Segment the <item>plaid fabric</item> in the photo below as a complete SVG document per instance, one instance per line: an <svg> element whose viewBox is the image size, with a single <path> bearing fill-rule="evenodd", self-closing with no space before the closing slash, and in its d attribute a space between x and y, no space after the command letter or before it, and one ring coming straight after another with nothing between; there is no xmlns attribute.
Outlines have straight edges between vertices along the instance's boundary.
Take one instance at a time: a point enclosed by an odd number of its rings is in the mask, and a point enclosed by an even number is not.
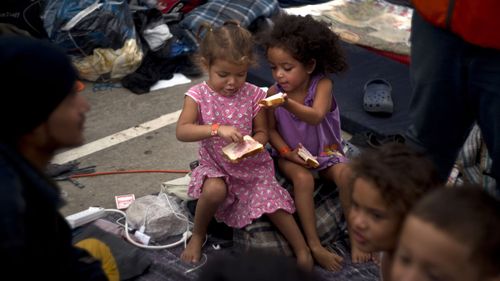
<svg viewBox="0 0 500 281"><path fill-rule="evenodd" d="M342 255L346 254L339 251L335 244L339 242L343 242L347 239L346 230L346 225L340 203L337 190L333 184L322 181L316 181L316 192L314 196L318 235L323 245ZM293 253L286 240L265 216L242 229L235 229L233 233L233 239L235 246L239 247L245 250L252 248L256 248L279 254L287 255L291 256ZM278 182L288 190L292 190L292 185L282 176L276 171Z"/></svg>
<svg viewBox="0 0 500 281"><path fill-rule="evenodd" d="M322 243L325 247L343 257L344 257L342 269L337 272L327 271L319 266L315 266L315 271L319 276L321 280L350 281L378 281L380 275L379 268L375 263L371 262L354 264L351 262L350 247L347 231L347 226L341 208L337 190L332 183L317 180L316 185L316 192L314 196L317 225L318 234ZM251 248L256 248L278 254L292 256L293 252L284 238L265 216L250 225L242 229L234 229L233 234L233 242L236 251L247 250ZM281 185L290 191L292 186L276 169L276 176Z"/></svg>
<svg viewBox="0 0 500 281"><path fill-rule="evenodd" d="M234 1L220 0L212 0L196 8L187 14L180 23L181 27L188 29L196 35L202 23L207 23L215 26L219 26L229 19L238 20L243 27L248 27L253 21L259 17L270 17L279 11L278 1L274 0L262 0L258 1L250 0L238 0Z"/></svg>
<svg viewBox="0 0 500 281"><path fill-rule="evenodd" d="M459 153L456 164L460 173L458 183L463 182L473 183L481 185L489 193L493 196L500 198L500 188L497 187L495 179L489 175L491 172L492 161L489 156L479 125L475 124Z"/></svg>

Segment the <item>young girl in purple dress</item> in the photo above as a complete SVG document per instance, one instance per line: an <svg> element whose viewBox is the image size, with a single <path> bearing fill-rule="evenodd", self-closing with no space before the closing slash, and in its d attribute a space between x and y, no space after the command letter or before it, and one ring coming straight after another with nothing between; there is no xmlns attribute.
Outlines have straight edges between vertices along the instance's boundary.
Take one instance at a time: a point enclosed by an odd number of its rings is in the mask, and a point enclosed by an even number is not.
<svg viewBox="0 0 500 281"><path fill-rule="evenodd" d="M237 22L230 21L217 28L207 27L199 52L202 66L208 71L208 80L192 87L186 94L182 111L176 129L177 138L182 141L200 141L199 158L200 165L192 171L188 194L192 197L199 198L195 212L193 234L181 256L182 260L189 262L199 261L209 222L213 216L231 227L242 228L265 213L281 232L290 244L297 258L298 265L309 270L313 268L313 260L304 238L292 215L295 209L291 196L275 179L273 162L268 152L264 151L234 164L223 156L222 148L233 142L241 142L244 135L250 135L261 144L266 144L268 140L267 122L265 113L257 103L266 96L265 92L256 86L246 82L247 71L254 59L253 52L253 41L250 32L239 26Z"/></svg>
<svg viewBox="0 0 500 281"><path fill-rule="evenodd" d="M281 105L268 110L270 144L279 152L278 168L293 182L295 203L305 236L314 258L326 270L339 270L343 259L322 246L317 232L313 198L314 184L313 172L318 172L320 176L335 182L339 190L341 204L346 215L349 208L349 193L350 171L346 164L347 160L342 151L339 110L333 94L333 81L326 75L342 71L346 66L338 43L339 37L325 25L315 20L310 16L299 16L283 14L275 20L273 28L262 38L275 83L268 91L268 96L279 92L286 93L286 101ZM312 169L298 154L298 149L301 145L317 157L320 166ZM367 261L371 256L355 248L351 249L353 262Z"/></svg>

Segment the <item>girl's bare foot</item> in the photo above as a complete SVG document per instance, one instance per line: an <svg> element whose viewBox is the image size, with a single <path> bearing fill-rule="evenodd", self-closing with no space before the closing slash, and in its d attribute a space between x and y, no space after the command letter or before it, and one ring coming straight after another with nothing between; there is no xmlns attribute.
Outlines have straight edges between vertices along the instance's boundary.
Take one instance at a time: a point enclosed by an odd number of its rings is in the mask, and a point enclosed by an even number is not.
<svg viewBox="0 0 500 281"><path fill-rule="evenodd" d="M311 271L313 270L314 262L313 258L311 255L311 254L308 249L307 250L301 251L296 253L297 263L298 266L303 269L307 271Z"/></svg>
<svg viewBox="0 0 500 281"><path fill-rule="evenodd" d="M341 269L342 265L343 258L337 254L333 253L322 246L320 245L316 247L311 247L311 251L313 256L317 263L325 269L331 271L338 271Z"/></svg>
<svg viewBox="0 0 500 281"><path fill-rule="evenodd" d="M360 250L355 246L353 246L355 245L351 246L351 252L352 262L355 263L360 263L369 261L371 258L371 254L369 253L364 252Z"/></svg>
<svg viewBox="0 0 500 281"><path fill-rule="evenodd" d="M182 253L180 258L185 262L192 263L197 263L200 259L201 255L201 251L205 236L193 233L186 247Z"/></svg>

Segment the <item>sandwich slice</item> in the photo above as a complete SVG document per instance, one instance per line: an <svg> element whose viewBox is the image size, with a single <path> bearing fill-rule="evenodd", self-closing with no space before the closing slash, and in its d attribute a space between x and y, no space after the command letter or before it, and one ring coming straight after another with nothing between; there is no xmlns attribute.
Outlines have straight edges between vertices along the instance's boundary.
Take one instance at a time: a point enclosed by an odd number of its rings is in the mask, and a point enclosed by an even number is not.
<svg viewBox="0 0 500 281"><path fill-rule="evenodd" d="M272 106L281 104L285 102L285 98L283 93L278 93L274 95L273 95L259 101L259 105L263 107L270 107Z"/></svg>
<svg viewBox="0 0 500 281"><path fill-rule="evenodd" d="M243 142L237 143L232 143L222 148L223 154L232 162L238 162L242 159L259 153L264 150L264 146L259 142L255 140L249 135L245 135L243 138Z"/></svg>
<svg viewBox="0 0 500 281"><path fill-rule="evenodd" d="M316 157L311 154L305 147L300 144L299 145L298 150L298 154L303 160L307 162L307 163L310 167L315 168L319 167L319 163L316 159Z"/></svg>

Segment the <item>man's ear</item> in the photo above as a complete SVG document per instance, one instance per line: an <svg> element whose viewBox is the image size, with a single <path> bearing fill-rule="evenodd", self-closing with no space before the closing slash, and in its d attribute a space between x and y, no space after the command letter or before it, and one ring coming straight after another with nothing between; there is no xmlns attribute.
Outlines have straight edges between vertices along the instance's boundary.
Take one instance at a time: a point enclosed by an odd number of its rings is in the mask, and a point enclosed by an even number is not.
<svg viewBox="0 0 500 281"><path fill-rule="evenodd" d="M307 62L306 69L307 73L310 74L314 72L316 65L316 61L315 59L311 59L309 62L308 64Z"/></svg>
<svg viewBox="0 0 500 281"><path fill-rule="evenodd" d="M47 133L48 129L47 128L47 122L44 122L36 127L31 131L27 133L20 137L18 142L18 146L23 147L21 146L32 147L40 147L46 142L48 134Z"/></svg>

